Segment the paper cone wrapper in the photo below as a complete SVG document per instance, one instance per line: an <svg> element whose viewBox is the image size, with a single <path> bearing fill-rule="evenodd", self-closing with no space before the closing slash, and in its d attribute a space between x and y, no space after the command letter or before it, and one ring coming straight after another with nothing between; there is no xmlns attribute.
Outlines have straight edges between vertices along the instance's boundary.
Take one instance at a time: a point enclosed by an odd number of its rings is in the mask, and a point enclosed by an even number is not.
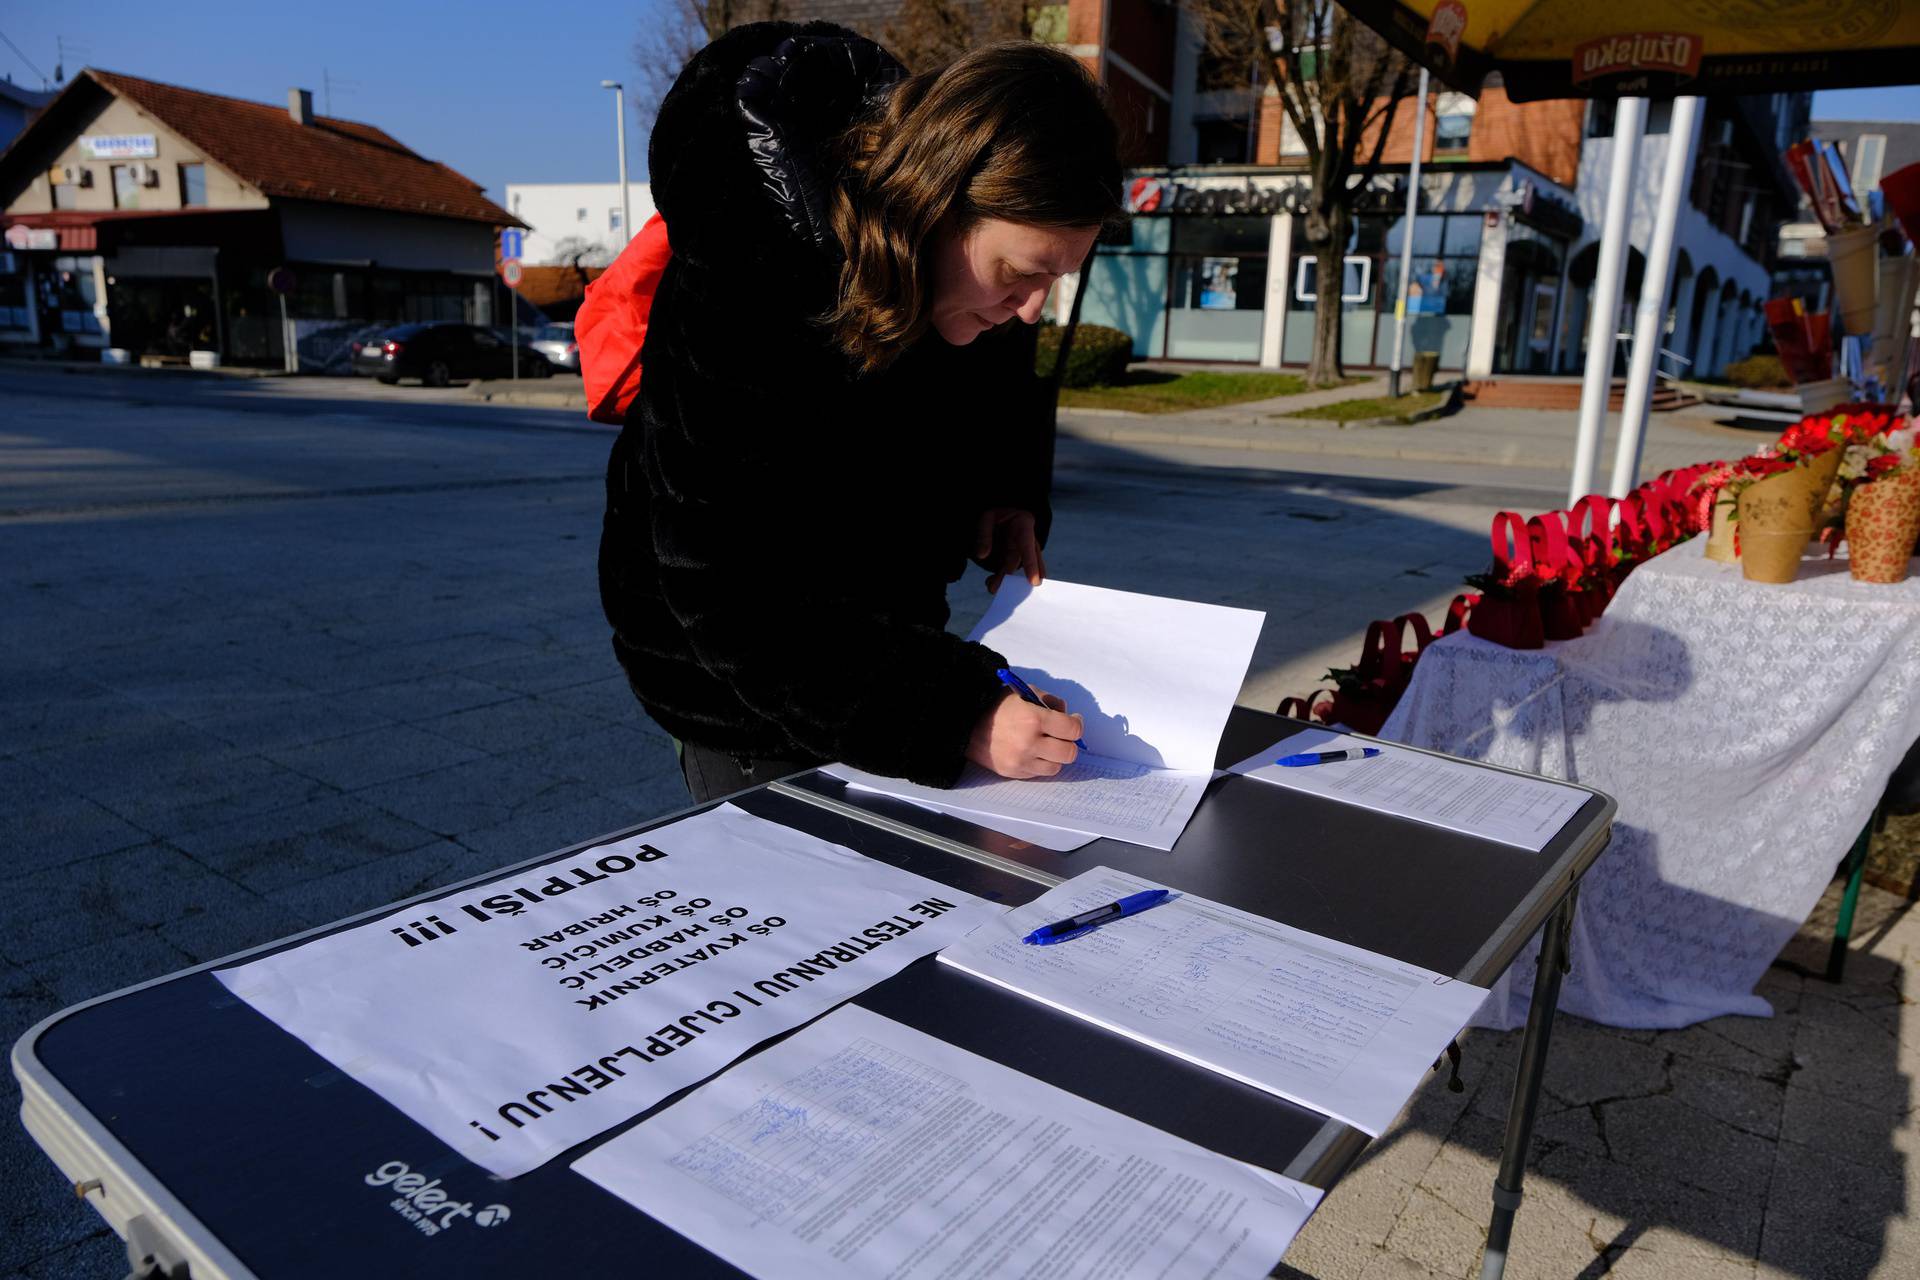
<svg viewBox="0 0 1920 1280"><path fill-rule="evenodd" d="M1714 501L1708 537L1705 541L1705 555L1709 559L1724 563L1736 563L1740 558L1737 548L1736 531L1733 519L1733 503L1722 494Z"/></svg>
<svg viewBox="0 0 1920 1280"><path fill-rule="evenodd" d="M1906 578L1916 539L1920 534L1920 469L1909 468L1894 476L1865 484L1854 490L1849 503L1846 525L1851 574L1854 580L1877 583L1896 583Z"/></svg>
<svg viewBox="0 0 1920 1280"><path fill-rule="evenodd" d="M1827 254L1834 281L1836 307L1846 334L1858 336L1870 335L1875 318L1877 289L1877 233L1873 227L1855 227L1829 235L1826 239Z"/></svg>
<svg viewBox="0 0 1920 1280"><path fill-rule="evenodd" d="M1812 466L1803 466L1756 482L1745 489L1738 499L1739 534L1743 572L1749 580L1772 583L1792 582L1813 532L1815 513L1829 483L1824 467L1817 473Z"/></svg>
<svg viewBox="0 0 1920 1280"><path fill-rule="evenodd" d="M1897 258L1887 257L1879 259L1876 311L1874 325L1875 351L1884 343L1890 346L1904 342L1908 337L1916 283L1916 269L1920 267L1920 258L1909 255Z"/></svg>

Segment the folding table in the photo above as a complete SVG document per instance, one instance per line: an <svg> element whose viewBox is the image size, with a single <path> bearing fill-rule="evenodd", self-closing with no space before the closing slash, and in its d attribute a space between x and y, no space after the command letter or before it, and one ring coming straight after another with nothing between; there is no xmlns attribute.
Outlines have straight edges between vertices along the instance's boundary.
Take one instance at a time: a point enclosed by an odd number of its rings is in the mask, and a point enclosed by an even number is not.
<svg viewBox="0 0 1920 1280"><path fill-rule="evenodd" d="M153 1275L206 1277L570 1275L617 1263L677 1276L734 1276L737 1270L570 1171L570 1161L644 1115L512 1181L493 1178L229 993L211 974L238 955L80 1004L42 1021L13 1049L26 1127ZM968 892L1016 906L1083 868L1104 864L1468 981L1488 984L1544 925L1541 971L1557 977L1577 882L1607 844L1614 802L1594 792L1548 848L1537 854L1230 775L1216 779L1178 846L1169 853L1104 839L1062 855L810 773L731 797L742 808ZM1365 1149L1367 1135L1329 1118L926 960L867 990L857 1004L1234 1158L1329 1189ZM1520 1057L1490 1232L1488 1275L1503 1264L1549 1038L1558 982L1541 982ZM399 1162L477 1207L475 1215L429 1237L389 1208L391 1192L368 1177ZM1304 726L1237 709L1221 744L1221 761L1236 761ZM690 810L518 864L530 868L685 816ZM398 903L242 954L254 957L391 912Z"/></svg>

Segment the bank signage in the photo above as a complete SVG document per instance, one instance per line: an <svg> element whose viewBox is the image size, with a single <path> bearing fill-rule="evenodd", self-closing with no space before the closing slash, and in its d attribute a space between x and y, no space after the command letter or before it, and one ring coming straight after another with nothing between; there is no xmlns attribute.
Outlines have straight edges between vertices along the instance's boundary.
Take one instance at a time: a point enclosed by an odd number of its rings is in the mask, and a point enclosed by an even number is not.
<svg viewBox="0 0 1920 1280"><path fill-rule="evenodd" d="M1250 178L1243 186L1193 187L1168 178L1141 176L1130 181L1126 201L1127 212L1137 216L1175 214L1194 215L1272 215L1282 213L1304 216L1310 207L1310 187L1302 181L1256 186ZM1359 195L1354 205L1357 211L1404 210L1405 201L1404 182L1391 176L1374 179Z"/></svg>
<svg viewBox="0 0 1920 1280"><path fill-rule="evenodd" d="M149 159L158 157L156 134L135 135L98 135L81 137L80 144L84 155L91 159L114 160Z"/></svg>

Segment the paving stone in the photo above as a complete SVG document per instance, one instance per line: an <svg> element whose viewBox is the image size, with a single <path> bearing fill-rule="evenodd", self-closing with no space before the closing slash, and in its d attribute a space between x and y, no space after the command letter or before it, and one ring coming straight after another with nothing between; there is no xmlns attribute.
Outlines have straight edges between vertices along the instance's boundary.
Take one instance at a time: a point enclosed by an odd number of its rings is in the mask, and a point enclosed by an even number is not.
<svg viewBox="0 0 1920 1280"><path fill-rule="evenodd" d="M105 1229L97 1214L74 1196L72 1187L49 1157L42 1152L18 1122L20 1093L10 1072L0 1090L0 1106L4 1106L10 1122L0 1126L0 1186L7 1190L0 1198L0 1269L23 1275L16 1268L28 1266L72 1246L76 1240ZM126 1274L124 1253L119 1271L68 1271L66 1277L93 1275L107 1277Z"/></svg>
<svg viewBox="0 0 1920 1280"><path fill-rule="evenodd" d="M1610 1280L1751 1280L1755 1273L1756 1263L1750 1259L1680 1255L1656 1251L1637 1245L1613 1257L1606 1274Z"/></svg>
<svg viewBox="0 0 1920 1280"><path fill-rule="evenodd" d="M25 691L0 700L0 751L10 756L108 738L165 730L178 722L174 717L112 690L75 678L74 689L89 691L62 696L37 696ZM9 669L8 682L25 678L25 673Z"/></svg>
<svg viewBox="0 0 1920 1280"><path fill-rule="evenodd" d="M600 729L602 722L524 697L417 722L418 727L492 755L518 753L537 745L563 743Z"/></svg>
<svg viewBox="0 0 1920 1280"><path fill-rule="evenodd" d="M1614 1159L1634 1169L1651 1173L1665 1180L1744 1198L1764 1199L1770 1143L1668 1096L1627 1099L1601 1104L1601 1125Z"/></svg>
<svg viewBox="0 0 1920 1280"><path fill-rule="evenodd" d="M436 674L395 682L383 674L378 683L329 695L330 702L351 712L377 714L389 721L408 723L434 718L457 711L511 700L517 695L498 686L455 674Z"/></svg>
<svg viewBox="0 0 1920 1280"><path fill-rule="evenodd" d="M193 719L193 725L226 743L249 752L327 742L340 737L384 727L394 722L394 717L323 694L308 694L245 710L229 711Z"/></svg>
<svg viewBox="0 0 1920 1280"><path fill-rule="evenodd" d="M1866 1106L1903 1116L1920 1104L1920 1080L1898 1068L1903 1056L1902 1042L1880 1016L1859 1009L1845 1001L1827 998L1810 990L1802 1004L1800 1036L1796 1042L1795 1058L1800 1069L1792 1076L1792 1086L1820 1091Z"/></svg>
<svg viewBox="0 0 1920 1280"><path fill-rule="evenodd" d="M681 769L670 739L658 732L649 733L639 727L611 726L597 720L592 729L512 753L515 762L557 777L580 780L607 794L615 796L666 778L678 785Z"/></svg>
<svg viewBox="0 0 1920 1280"><path fill-rule="evenodd" d="M1380 1247L1344 1230L1336 1216L1328 1214L1324 1207L1315 1213L1287 1251L1281 1265L1273 1274L1281 1280L1357 1280L1381 1253Z"/></svg>
<svg viewBox="0 0 1920 1280"><path fill-rule="evenodd" d="M542 691L535 695L539 701L583 715L634 728L668 742L668 734L645 716L624 675L619 670L609 647L596 669L603 675L582 684Z"/></svg>
<svg viewBox="0 0 1920 1280"><path fill-rule="evenodd" d="M267 757L297 772L348 791L422 773L482 757L483 752L406 725L394 725L319 743L267 751Z"/></svg>
<svg viewBox="0 0 1920 1280"><path fill-rule="evenodd" d="M1766 1207L1765 1190L1747 1197L1705 1190L1694 1184L1673 1181L1658 1172L1621 1162L1594 1159L1590 1154L1565 1147L1542 1158L1536 1173L1530 1173L1526 1186L1528 1202L1557 1203L1562 1216L1575 1218L1591 1212L1595 1221L1592 1234L1606 1242L1634 1228L1665 1227L1711 1243L1723 1249L1752 1256L1758 1245Z"/></svg>
<svg viewBox="0 0 1920 1280"><path fill-rule="evenodd" d="M599 794L582 782L565 780L504 758L483 758L405 779L369 787L355 794L361 799L438 834L450 836L492 828L535 813L597 801Z"/></svg>
<svg viewBox="0 0 1920 1280"><path fill-rule="evenodd" d="M602 639L599 644L607 646L589 654L574 652L533 652L465 668L463 674L516 692L538 694L601 681L606 676L611 654L610 641Z"/></svg>
<svg viewBox="0 0 1920 1280"><path fill-rule="evenodd" d="M1338 1221L1343 1231L1373 1246L1383 1246L1409 1204L1415 1185L1412 1180L1399 1177L1382 1163L1376 1161L1359 1165L1337 1184L1316 1212L1325 1213Z"/></svg>
<svg viewBox="0 0 1920 1280"><path fill-rule="evenodd" d="M146 842L149 834L98 804L37 772L12 761L0 761L0 795L5 797L6 822L0 826L0 867L17 874L62 865L98 854Z"/></svg>
<svg viewBox="0 0 1920 1280"><path fill-rule="evenodd" d="M385 856L375 862L291 885L270 894L271 901L290 915L293 924L274 937L327 924L413 896L470 875L471 853L451 841L436 841L418 848Z"/></svg>
<svg viewBox="0 0 1920 1280"><path fill-rule="evenodd" d="M1672 1098L1681 1103L1747 1133L1764 1138L1778 1137L1788 1087L1774 1078L1733 1071L1693 1059L1676 1057L1671 1069Z"/></svg>
<svg viewBox="0 0 1920 1280"><path fill-rule="evenodd" d="M1405 1210L1386 1241L1386 1254L1415 1264L1441 1276L1464 1277L1476 1268L1485 1243L1486 1219L1470 1219L1423 1186L1414 1188ZM1393 1275L1402 1273L1380 1268L1390 1265L1384 1255L1363 1275Z"/></svg>
<svg viewBox="0 0 1920 1280"><path fill-rule="evenodd" d="M1587 1104L1606 1099L1654 1094L1668 1088L1667 1055L1662 1049L1621 1038L1610 1029L1572 1018L1558 1019L1551 1039L1544 1084L1545 1092L1564 1104Z"/></svg>
<svg viewBox="0 0 1920 1280"><path fill-rule="evenodd" d="M119 936L61 952L57 955L30 960L22 966L54 994L63 1007L189 967L194 958L151 931L130 926Z"/></svg>
<svg viewBox="0 0 1920 1280"><path fill-rule="evenodd" d="M263 893L428 844L436 837L430 832L350 796L335 796L252 818L177 836L176 843L196 860L250 890Z"/></svg>
<svg viewBox="0 0 1920 1280"><path fill-rule="evenodd" d="M552 809L528 813L495 827L461 833L458 841L497 866L507 865L637 825L670 808L664 807L648 811L618 800L598 795ZM685 803L684 787L681 788L681 806Z"/></svg>
<svg viewBox="0 0 1920 1280"><path fill-rule="evenodd" d="M1911 1258L1888 1257L1880 1241L1861 1239L1853 1229L1845 1232L1835 1229L1845 1225L1823 1206L1821 1212L1780 1212L1769 1215L1755 1273L1759 1280L1865 1280L1881 1276L1893 1280L1911 1280L1918 1273Z"/></svg>
<svg viewBox="0 0 1920 1280"><path fill-rule="evenodd" d="M75 1277L93 1276L110 1277L125 1272L128 1262L126 1246L111 1229L99 1225L94 1231L78 1241L28 1263L22 1273L31 1280L71 1280Z"/></svg>

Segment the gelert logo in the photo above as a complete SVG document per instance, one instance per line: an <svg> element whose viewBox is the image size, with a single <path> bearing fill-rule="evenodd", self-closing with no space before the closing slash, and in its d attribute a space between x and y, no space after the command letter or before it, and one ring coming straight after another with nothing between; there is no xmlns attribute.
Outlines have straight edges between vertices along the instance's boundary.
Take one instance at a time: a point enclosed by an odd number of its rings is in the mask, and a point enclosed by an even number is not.
<svg viewBox="0 0 1920 1280"><path fill-rule="evenodd" d="M407 1221L421 1234L431 1237L451 1228L463 1219L469 1219L483 1227L496 1227L508 1221L511 1215L507 1205L492 1204L476 1209L472 1201L456 1201L442 1188L440 1178L431 1179L411 1170L407 1163L395 1160L385 1163L363 1178L367 1186L389 1188L395 1194L388 1207Z"/></svg>
<svg viewBox="0 0 1920 1280"><path fill-rule="evenodd" d="M1459 48L1467 22L1467 7L1458 0L1441 0L1432 13L1426 35L1426 45L1441 51L1449 63L1457 60Z"/></svg>
<svg viewBox="0 0 1920 1280"><path fill-rule="evenodd" d="M1571 80L1576 85L1601 77L1643 72L1664 73L1690 79L1698 74L1702 55L1702 41L1698 35L1683 33L1633 33L1605 37L1576 45L1573 50Z"/></svg>

